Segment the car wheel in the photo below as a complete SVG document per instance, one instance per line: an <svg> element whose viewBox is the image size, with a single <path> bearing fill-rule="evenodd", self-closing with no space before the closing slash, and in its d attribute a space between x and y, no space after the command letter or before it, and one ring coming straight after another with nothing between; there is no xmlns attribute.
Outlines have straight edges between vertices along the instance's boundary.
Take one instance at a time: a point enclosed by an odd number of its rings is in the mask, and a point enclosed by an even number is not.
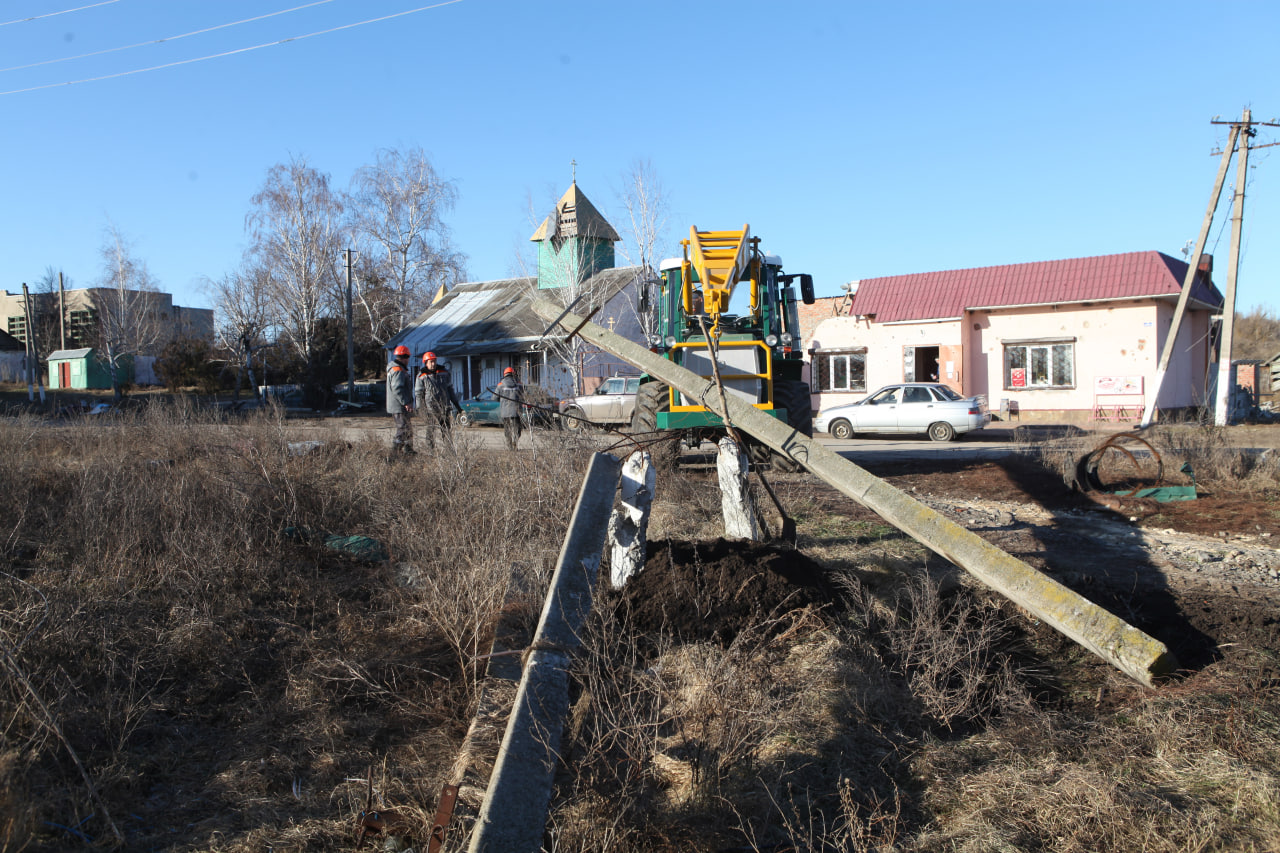
<svg viewBox="0 0 1280 853"><path fill-rule="evenodd" d="M846 420L837 420L830 425L829 432L835 438L841 440L847 440L853 437L854 431L850 422Z"/></svg>
<svg viewBox="0 0 1280 853"><path fill-rule="evenodd" d="M464 428L474 425L474 420L471 415L464 411L457 415L457 423Z"/></svg>
<svg viewBox="0 0 1280 853"><path fill-rule="evenodd" d="M584 414L580 408L572 407L566 409L563 414L565 416L563 419L564 428L571 431L575 431L584 430L588 424L583 420Z"/></svg>
<svg viewBox="0 0 1280 853"><path fill-rule="evenodd" d="M954 427L949 422L935 422L928 427L928 435L931 440L938 442L948 442L954 439L956 435Z"/></svg>

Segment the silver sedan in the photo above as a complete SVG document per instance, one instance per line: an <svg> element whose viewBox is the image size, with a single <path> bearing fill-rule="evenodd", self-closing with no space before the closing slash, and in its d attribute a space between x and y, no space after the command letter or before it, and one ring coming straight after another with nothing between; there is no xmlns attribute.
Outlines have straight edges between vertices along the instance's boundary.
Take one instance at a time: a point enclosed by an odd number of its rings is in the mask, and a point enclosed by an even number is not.
<svg viewBox="0 0 1280 853"><path fill-rule="evenodd" d="M814 432L826 432L837 439L848 439L859 433L927 434L934 441L950 441L960 434L984 428L992 417L982 397L965 398L946 385L939 383L905 383L883 387L859 402L837 406L820 411L813 424Z"/></svg>

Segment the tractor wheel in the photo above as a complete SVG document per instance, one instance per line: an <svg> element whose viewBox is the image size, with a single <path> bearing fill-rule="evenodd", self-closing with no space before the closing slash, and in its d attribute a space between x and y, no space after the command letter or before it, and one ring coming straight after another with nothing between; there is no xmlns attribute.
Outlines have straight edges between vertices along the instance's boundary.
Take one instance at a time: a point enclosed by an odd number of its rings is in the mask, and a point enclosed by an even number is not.
<svg viewBox="0 0 1280 853"><path fill-rule="evenodd" d="M774 388L774 406L787 409L787 421L789 426L806 437L812 437L812 416L809 386L805 382L795 381L776 381ZM781 471L790 473L803 470L803 466L787 456L774 452L771 460L774 467Z"/></svg>
<svg viewBox="0 0 1280 853"><path fill-rule="evenodd" d="M656 416L660 412L670 411L669 387L663 382L651 381L641 385L637 393L630 429L632 436L642 443L647 443L653 464L658 468L672 467L678 460L680 450L679 433L670 430L664 436L659 433ZM662 439L655 442L656 437Z"/></svg>

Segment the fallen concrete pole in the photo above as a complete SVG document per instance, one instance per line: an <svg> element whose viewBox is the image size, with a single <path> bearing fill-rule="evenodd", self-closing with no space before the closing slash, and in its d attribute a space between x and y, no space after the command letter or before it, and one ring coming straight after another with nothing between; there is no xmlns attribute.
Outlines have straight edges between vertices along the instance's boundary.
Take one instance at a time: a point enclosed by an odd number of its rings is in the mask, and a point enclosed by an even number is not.
<svg viewBox="0 0 1280 853"><path fill-rule="evenodd" d="M974 577L1144 685L1152 686L1153 680L1174 670L1178 662L1165 645L1066 587L910 497L779 420L728 394L723 402L714 383L576 315L567 314L559 321L568 330L578 329L578 335L684 393L723 418L727 412L732 424L776 451L784 453L846 495L858 501L930 549L971 573ZM544 298L533 303L534 311L550 321L562 310Z"/></svg>
<svg viewBox="0 0 1280 853"><path fill-rule="evenodd" d="M591 460L560 555L484 801L474 827L469 850L474 853L537 853L541 848L559 753L563 722L568 710L569 653L579 645L580 631L591 606L593 590L603 554L605 532L618 484L620 462L611 455L596 453Z"/></svg>

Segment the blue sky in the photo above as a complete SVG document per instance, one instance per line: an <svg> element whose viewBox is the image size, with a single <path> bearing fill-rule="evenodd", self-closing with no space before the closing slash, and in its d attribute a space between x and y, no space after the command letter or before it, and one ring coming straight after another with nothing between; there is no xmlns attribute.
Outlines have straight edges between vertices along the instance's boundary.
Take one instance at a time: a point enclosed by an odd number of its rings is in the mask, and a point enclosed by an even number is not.
<svg viewBox="0 0 1280 853"><path fill-rule="evenodd" d="M791 272L811 272L820 295L834 295L844 281L878 276L1154 249L1176 256L1200 227L1228 129L1209 120L1238 118L1246 106L1263 122L1280 114L1280 3L1266 2L733 2L466 0L302 40L298 36L423 7L429 0L337 0L175 41L172 36L305 5L307 0L6 0L0 3L0 69L4 203L0 207L3 286L12 293L53 265L82 287L97 281L105 226L115 224L179 305L208 306L200 281L234 270L246 243L244 217L270 166L301 156L341 187L382 148L420 146L460 194L449 224L473 280L507 277L540 218L568 186L574 159L580 188L622 232L621 194L633 163L647 160L666 191L672 254L689 225L719 229L749 224ZM1262 148L1251 154L1239 299L1241 308L1280 305L1280 148ZM1209 243L1225 281L1229 194L1225 194ZM294 41L205 61L190 60L290 38ZM17 92L178 62L160 70ZM1280 128L1262 128L1255 144L1280 141ZM145 46L66 61L47 62L140 43Z"/></svg>

